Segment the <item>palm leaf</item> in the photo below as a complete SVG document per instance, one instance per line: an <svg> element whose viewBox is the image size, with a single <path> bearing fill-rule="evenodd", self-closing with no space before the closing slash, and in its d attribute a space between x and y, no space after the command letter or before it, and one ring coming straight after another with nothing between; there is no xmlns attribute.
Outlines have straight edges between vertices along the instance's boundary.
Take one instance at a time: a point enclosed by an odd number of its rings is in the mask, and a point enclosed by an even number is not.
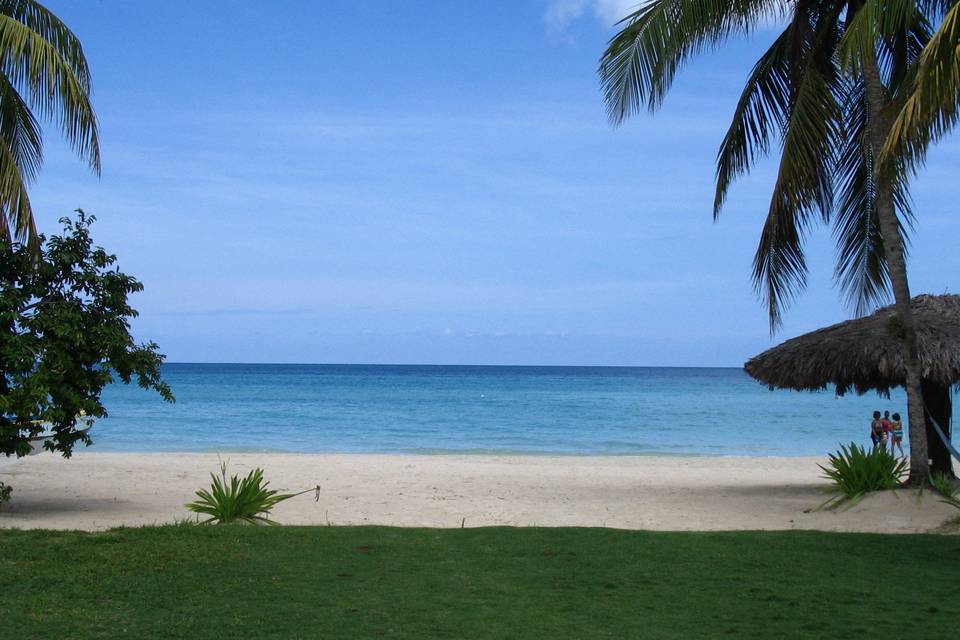
<svg viewBox="0 0 960 640"><path fill-rule="evenodd" d="M864 62L875 57L889 86L897 86L905 70L916 57L929 36L929 27L926 16L916 0L865 0L845 26L844 33L837 48L841 64L855 73L862 73Z"/></svg>
<svg viewBox="0 0 960 640"><path fill-rule="evenodd" d="M718 154L716 176L716 191L713 213L716 220L725 201L730 186L735 179L747 173L755 161L769 152L770 139L775 135L779 136L786 123L789 110L789 51L792 40L792 28L787 28L776 40L754 67L739 100L730 126L721 144Z"/></svg>
<svg viewBox="0 0 960 640"><path fill-rule="evenodd" d="M17 238L36 242L36 229L26 189L34 178L42 158L39 131L33 113L56 123L68 143L98 174L100 169L99 142L96 117L89 99L90 77L81 46L75 35L53 14L34 0L0 0L0 74L3 78L0 95L3 100L0 130L6 149L0 150L0 225L5 227L2 237L9 238L11 229Z"/></svg>
<svg viewBox="0 0 960 640"><path fill-rule="evenodd" d="M773 136L779 136L781 146L777 177L753 266L754 286L767 305L772 332L778 328L783 310L806 285L807 270L803 245L806 233L815 222L832 223L837 250L835 276L847 301L858 314L888 297L890 276L877 214L877 193L891 194L882 186L891 184L893 204L898 215L897 230L905 247L912 218L905 161L878 162L867 142L867 126L886 130L887 122L868 123L862 92L863 64L868 61L880 70L880 82L895 89L915 77L918 60L935 60L929 46L924 50L936 15L956 16L957 0L864 0L855 4L845 0L794 0L790 2L747 0L651 0L625 18L601 58L599 71L608 115L615 125L644 108L653 111L659 108L677 72L692 55L717 46L731 36L751 33L762 18L782 15L789 7L791 22L752 69L718 153L713 214L717 219L733 182L750 171L759 158L769 154ZM940 96L954 110L940 120L955 122L958 83ZM939 134L935 123L927 135L932 140ZM917 114L919 98L909 105ZM925 143L920 132L917 153Z"/></svg>
<svg viewBox="0 0 960 640"><path fill-rule="evenodd" d="M906 92L902 105L895 118L881 156L884 164L900 160L908 169L916 171L923 162L927 149L955 126L960 115L960 31L960 3L954 3L944 17L943 21L926 45L919 59L914 79Z"/></svg>
<svg viewBox="0 0 960 640"><path fill-rule="evenodd" d="M35 245L38 241L38 236L27 191L27 185L17 162L17 157L8 140L0 138L0 217L0 242L9 246L12 239L10 232L11 228L16 230L18 238L27 238L30 243Z"/></svg>
<svg viewBox="0 0 960 640"><path fill-rule="evenodd" d="M791 27L790 109L783 136L783 143L777 178L754 261L753 276L755 287L767 305L771 332L779 327L783 310L805 286L807 273L803 243L806 232L816 219L828 222L833 208L833 170L840 133L838 96L843 85L830 54L837 35L834 16L819 14L815 21L798 11Z"/></svg>
<svg viewBox="0 0 960 640"><path fill-rule="evenodd" d="M690 56L716 46L731 36L749 34L763 18L780 15L784 9L781 3L771 0L652 0L622 20L623 28L609 43L600 61L599 74L609 117L613 123L618 124L645 106L652 111L659 106L670 87L677 71Z"/></svg>
<svg viewBox="0 0 960 640"><path fill-rule="evenodd" d="M99 171L100 163L96 118L89 100L89 77L85 75L77 76L76 68L81 61L66 59L58 48L35 31L8 15L0 13L0 70L14 86L26 91L30 102L42 117L57 121L65 138L78 154L85 158L95 171Z"/></svg>
<svg viewBox="0 0 960 640"><path fill-rule="evenodd" d="M843 110L844 130L840 137L843 142L837 161L837 181L839 185L839 196L835 214L833 232L837 247L835 275L847 303L859 316L890 300L890 279L883 238L878 218L875 163L868 137L868 107L862 82L849 83ZM914 225L907 182L901 178L893 181L894 204L898 213L898 226L905 257L909 246L908 230Z"/></svg>
<svg viewBox="0 0 960 640"><path fill-rule="evenodd" d="M0 211L4 211L12 224L0 223L0 239L9 240L8 227L27 230L29 238L37 238L32 211L26 189L28 183L34 179L42 161L42 143L38 125L29 108L6 78L0 74L0 148Z"/></svg>
<svg viewBox="0 0 960 640"><path fill-rule="evenodd" d="M21 23L51 44L73 71L84 90L89 93L91 87L89 71L80 41L72 31L54 14L34 0L0 0L0 14L6 15Z"/></svg>

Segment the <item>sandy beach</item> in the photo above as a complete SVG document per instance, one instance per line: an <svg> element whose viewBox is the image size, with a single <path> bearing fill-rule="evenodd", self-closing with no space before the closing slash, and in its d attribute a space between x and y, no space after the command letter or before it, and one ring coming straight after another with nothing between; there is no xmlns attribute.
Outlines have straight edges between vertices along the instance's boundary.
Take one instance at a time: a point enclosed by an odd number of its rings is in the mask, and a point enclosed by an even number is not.
<svg viewBox="0 0 960 640"><path fill-rule="evenodd" d="M290 491L321 485L320 501L307 493L278 506L274 518L284 524L338 525L371 524L412 527L547 526L579 526L661 530L769 530L802 529L904 533L930 531L958 514L955 509L938 502L935 496L907 491L870 496L851 508L831 511L816 509L826 499L817 458L659 457L420 456L400 455L229 454L230 472L241 474L256 466L263 467L272 487ZM0 527L102 530L114 527L172 523L190 516L183 506L219 466L216 454L174 453L80 453L68 460L49 454L0 463L0 479L14 487L14 499L0 511Z"/></svg>

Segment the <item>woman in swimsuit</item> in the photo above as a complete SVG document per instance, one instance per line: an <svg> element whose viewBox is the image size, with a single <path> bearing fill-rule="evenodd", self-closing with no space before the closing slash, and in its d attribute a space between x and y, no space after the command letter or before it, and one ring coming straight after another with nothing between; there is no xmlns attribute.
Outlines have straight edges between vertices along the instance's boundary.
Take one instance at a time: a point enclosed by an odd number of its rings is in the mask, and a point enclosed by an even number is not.
<svg viewBox="0 0 960 640"><path fill-rule="evenodd" d="M883 438L883 432L881 420L881 415L880 411L874 411L870 429L870 437L874 447L880 446Z"/></svg>
<svg viewBox="0 0 960 640"><path fill-rule="evenodd" d="M893 455L895 447L899 449L901 458L905 456L902 446L903 434L903 426L899 413L892 414L890 451Z"/></svg>

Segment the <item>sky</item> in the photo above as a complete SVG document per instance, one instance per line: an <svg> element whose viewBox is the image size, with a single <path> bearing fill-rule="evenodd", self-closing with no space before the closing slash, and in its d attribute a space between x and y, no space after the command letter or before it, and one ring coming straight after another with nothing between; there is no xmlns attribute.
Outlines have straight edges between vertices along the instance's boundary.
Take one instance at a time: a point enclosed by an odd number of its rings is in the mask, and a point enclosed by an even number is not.
<svg viewBox="0 0 960 640"><path fill-rule="evenodd" d="M273 2L194 2L132 3L119 0L46 1L81 38L91 68L102 143L102 176L94 176L47 125L45 166L31 193L41 231L56 234L59 218L80 207L97 217L93 238L146 286L134 299L136 338L156 341L171 362L243 362L733 366L786 338L852 317L832 279L833 253L829 228L816 229L808 239L809 286L786 313L782 331L771 337L765 310L750 282L751 264L773 181L773 166L767 161L734 188L718 223L711 218L715 156L746 74L776 32L771 28L697 59L683 69L661 111L637 116L616 129L607 123L596 73L597 60L631 2L618 0L518 0L510 2ZM960 265L954 204L960 196L956 170L960 147L952 137L935 149L913 188L917 224L909 263L912 292L956 292Z"/></svg>

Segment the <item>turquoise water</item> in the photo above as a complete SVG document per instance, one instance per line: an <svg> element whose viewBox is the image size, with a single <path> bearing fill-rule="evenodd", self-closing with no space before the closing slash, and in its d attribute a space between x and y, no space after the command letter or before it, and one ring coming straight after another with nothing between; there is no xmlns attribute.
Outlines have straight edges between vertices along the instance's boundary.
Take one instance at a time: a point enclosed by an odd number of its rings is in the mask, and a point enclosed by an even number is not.
<svg viewBox="0 0 960 640"><path fill-rule="evenodd" d="M770 391L738 369L696 368L553 367L167 364L163 371L178 400L173 406L134 386L113 385L105 391L104 401L111 416L95 425L93 451L241 451L598 454L817 455L836 449L839 442L866 442L871 411L882 408L904 413L905 401L900 392L888 400L875 395L834 398L833 393Z"/></svg>

